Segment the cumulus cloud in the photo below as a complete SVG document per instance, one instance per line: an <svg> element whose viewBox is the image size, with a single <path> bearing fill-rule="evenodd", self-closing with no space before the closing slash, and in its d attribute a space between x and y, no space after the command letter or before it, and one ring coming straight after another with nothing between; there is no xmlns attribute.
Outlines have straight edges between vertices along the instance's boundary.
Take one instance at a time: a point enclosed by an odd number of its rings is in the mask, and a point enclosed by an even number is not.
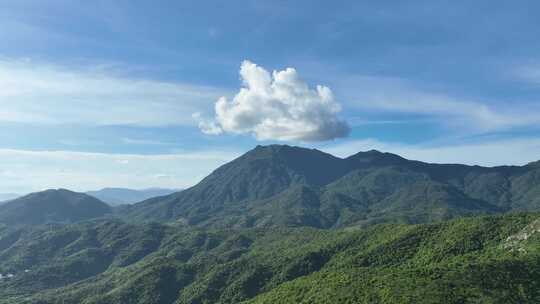
<svg viewBox="0 0 540 304"><path fill-rule="evenodd" d="M211 135L219 135L223 133L223 131L221 127L214 121L204 118L200 112L197 112L192 114L193 118L198 121L198 126L203 133Z"/></svg>
<svg viewBox="0 0 540 304"><path fill-rule="evenodd" d="M346 122L338 118L338 114L341 110L340 104L336 101L332 92L328 87L319 85L312 89L300 77L294 68L290 68L280 71L273 71L271 75L267 70L249 61L244 61L241 66L240 71L243 86L233 99L229 100L225 97L219 98L215 105L215 119L211 120L203 118L198 112L192 116L199 121L199 127L204 133L215 135L225 133L243 134L250 133L260 140L304 141L302 142L324 141L347 136L350 128Z"/></svg>

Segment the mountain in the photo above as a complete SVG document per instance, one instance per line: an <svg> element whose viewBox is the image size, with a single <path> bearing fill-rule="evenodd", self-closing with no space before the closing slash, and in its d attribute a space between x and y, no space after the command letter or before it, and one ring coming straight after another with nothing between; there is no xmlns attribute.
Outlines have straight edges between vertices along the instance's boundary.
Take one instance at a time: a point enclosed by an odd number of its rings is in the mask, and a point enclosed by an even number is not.
<svg viewBox="0 0 540 304"><path fill-rule="evenodd" d="M217 228L264 227L288 227L307 226L319 228L336 228L354 226L365 226L383 222L421 223L445 220L457 217L520 211L540 211L540 167L533 163L526 166L479 167L456 164L433 164L409 160L394 154L375 151L360 152L347 158L339 158L317 150L283 145L257 146L258 147L217 169L195 186L178 193L141 202L123 210L122 218L134 221L175 221L183 224Z"/></svg>
<svg viewBox="0 0 540 304"><path fill-rule="evenodd" d="M0 223L9 226L37 225L48 223L69 223L103 216L111 212L111 208L106 204L101 201L83 193L78 193L63 189L53 190L52 189L41 192L33 193L27 195L10 201L0 206Z"/></svg>
<svg viewBox="0 0 540 304"><path fill-rule="evenodd" d="M293 185L308 185L321 186L345 173L347 169L340 159L328 154L319 151L286 146L273 145L268 147L258 146L253 150L217 169L195 186L186 190L164 197L151 199L134 205L126 210L129 216L138 220L159 220L184 219L188 222L194 224L202 222L215 216L221 216L223 211L236 212L245 207L247 202L265 199L284 191Z"/></svg>
<svg viewBox="0 0 540 304"><path fill-rule="evenodd" d="M153 304L172 303L449 303L540 303L540 213L528 213L458 219L434 224L410 225L388 224L372 226L364 229L324 230L309 228L210 230L167 224L129 224L113 219L104 219L63 226L55 225L35 227L8 233L0 233L0 274L13 274L11 278L0 279L0 303L20 304L86 303L90 304L113 303Z"/></svg>
<svg viewBox="0 0 540 304"><path fill-rule="evenodd" d="M151 188L146 189L138 190L123 188L105 188L100 190L94 191L89 191L85 193L96 198L113 206L120 205L137 203L147 199L155 197L168 195L172 193L180 191L179 189Z"/></svg>

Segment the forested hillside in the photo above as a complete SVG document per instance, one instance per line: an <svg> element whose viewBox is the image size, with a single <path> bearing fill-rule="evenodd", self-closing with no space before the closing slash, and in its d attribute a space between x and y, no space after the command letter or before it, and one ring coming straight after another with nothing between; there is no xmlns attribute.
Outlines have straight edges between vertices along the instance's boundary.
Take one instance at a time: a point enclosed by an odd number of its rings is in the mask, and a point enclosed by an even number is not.
<svg viewBox="0 0 540 304"><path fill-rule="evenodd" d="M110 220L104 220L64 226L43 226L4 234L0 240L0 274L13 273L14 278L0 280L0 303L239 303L244 301L248 303L539 303L540 296L540 213L525 214L468 218L434 224L412 225L383 224L356 230L323 230L311 228L286 228L223 230L205 230L157 224L134 225Z"/></svg>

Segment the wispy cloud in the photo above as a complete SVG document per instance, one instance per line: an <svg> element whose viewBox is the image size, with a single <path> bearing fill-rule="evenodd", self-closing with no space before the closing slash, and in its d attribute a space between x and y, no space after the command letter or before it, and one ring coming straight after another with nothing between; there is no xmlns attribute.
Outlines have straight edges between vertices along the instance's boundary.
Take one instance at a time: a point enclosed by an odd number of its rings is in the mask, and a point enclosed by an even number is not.
<svg viewBox="0 0 540 304"><path fill-rule="evenodd" d="M0 192L11 192L20 193L60 187L81 191L113 186L137 188L160 187L185 188L194 184L220 165L237 157L241 153L229 149L187 152L182 153L146 155L93 153L64 151L36 151L5 149L0 149L0 178L3 182L0 186Z"/></svg>
<svg viewBox="0 0 540 304"><path fill-rule="evenodd" d="M101 69L85 70L70 69L63 67L26 60L0 60L0 121L40 124L73 124L104 125L123 124L152 126L161 125L193 125L191 113L208 107L218 97L226 93L218 88L143 79L131 79L118 76L112 72Z"/></svg>
<svg viewBox="0 0 540 304"><path fill-rule="evenodd" d="M155 145L159 146L166 145L174 145L174 143L165 142L156 140L144 139L124 138L122 138L122 142L126 144L137 145Z"/></svg>
<svg viewBox="0 0 540 304"><path fill-rule="evenodd" d="M407 81L399 78L358 76L349 76L339 80L337 90L346 102L346 110L372 112L415 114L436 119L440 124L458 128L462 128L478 132L484 132L504 130L513 128L540 125L540 106L534 103L528 104L521 102L519 107L515 107L513 103L505 102L501 100L485 102L466 97L455 97L448 93L422 89Z"/></svg>
<svg viewBox="0 0 540 304"><path fill-rule="evenodd" d="M540 85L540 64L530 64L525 66L521 66L517 68L513 71L512 76L513 76L518 79L534 85Z"/></svg>

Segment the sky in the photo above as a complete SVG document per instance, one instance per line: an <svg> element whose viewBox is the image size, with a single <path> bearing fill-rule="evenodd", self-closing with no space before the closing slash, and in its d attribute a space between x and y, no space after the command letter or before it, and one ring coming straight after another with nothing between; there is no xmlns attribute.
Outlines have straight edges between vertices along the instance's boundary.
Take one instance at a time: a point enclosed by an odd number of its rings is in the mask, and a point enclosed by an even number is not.
<svg viewBox="0 0 540 304"><path fill-rule="evenodd" d="M524 165L540 158L540 1L400 1L144 1L8 0L0 2L0 187L0 193L25 193L54 187L83 191L109 187L147 188L152 187L184 188L191 186L218 167L260 144L288 144L320 149L341 157L373 149L399 154L407 158L440 163L462 163L487 166Z"/></svg>

